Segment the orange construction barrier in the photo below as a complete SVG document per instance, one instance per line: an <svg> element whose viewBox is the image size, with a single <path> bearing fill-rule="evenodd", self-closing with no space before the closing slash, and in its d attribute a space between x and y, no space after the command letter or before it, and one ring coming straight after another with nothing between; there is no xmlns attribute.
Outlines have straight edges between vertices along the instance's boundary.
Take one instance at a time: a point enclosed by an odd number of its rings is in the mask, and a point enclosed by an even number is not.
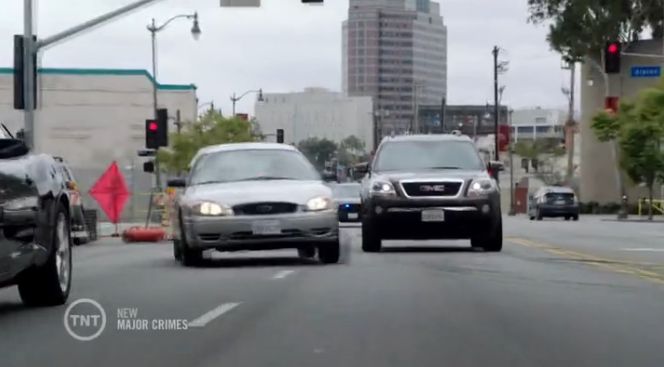
<svg viewBox="0 0 664 367"><path fill-rule="evenodd" d="M140 227L136 226L123 231L122 235L122 239L125 243L136 242L158 242L164 240L166 236L166 232L164 229L160 228L151 227L151 228Z"/></svg>

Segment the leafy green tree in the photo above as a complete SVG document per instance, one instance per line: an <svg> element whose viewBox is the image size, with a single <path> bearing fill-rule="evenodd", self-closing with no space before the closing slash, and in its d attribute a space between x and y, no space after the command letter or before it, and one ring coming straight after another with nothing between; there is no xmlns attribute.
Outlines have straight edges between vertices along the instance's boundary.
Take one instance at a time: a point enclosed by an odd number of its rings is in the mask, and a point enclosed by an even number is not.
<svg viewBox="0 0 664 367"><path fill-rule="evenodd" d="M548 185L553 185L558 184L563 181L562 174L557 171L555 163L556 159L565 154L565 151L555 139L538 139L540 140L529 141L519 140L514 147L514 153L529 162L536 161L535 176Z"/></svg>
<svg viewBox="0 0 664 367"><path fill-rule="evenodd" d="M360 139L354 135L351 135L346 138L340 142L338 152L338 159L339 163L343 165L348 166L355 164L359 162L366 157L365 143Z"/></svg>
<svg viewBox="0 0 664 367"><path fill-rule="evenodd" d="M659 86L642 91L633 103L622 103L617 114L613 115L606 112L599 113L593 120L592 126L599 140L604 142L617 139L621 150L620 161L621 166L632 181L636 183L644 183L648 189L650 202L653 200L654 184L658 179L664 181L664 107L664 78ZM652 219L652 206L649 206L649 219Z"/></svg>
<svg viewBox="0 0 664 367"><path fill-rule="evenodd" d="M312 137L307 139L303 140L298 143L298 148L312 163L320 171L324 170L326 162L331 161L337 151L337 144L330 140L324 138L320 139L316 137Z"/></svg>
<svg viewBox="0 0 664 367"><path fill-rule="evenodd" d="M236 118L224 118L218 111L210 110L199 117L197 122L184 124L182 132L171 134L170 139L171 144L168 148L160 150L158 158L164 170L171 173L179 173L188 169L188 165L193 157L200 148L211 145L229 143L248 142L257 140L252 124L246 121Z"/></svg>
<svg viewBox="0 0 664 367"><path fill-rule="evenodd" d="M536 24L549 23L549 33L547 39L552 48L563 56L566 60L578 62L589 56L597 59L601 50L607 41L617 39L626 42L638 40L640 34L650 28L654 37L659 37L662 33L663 3L658 0L527 0L530 14L529 20Z"/></svg>

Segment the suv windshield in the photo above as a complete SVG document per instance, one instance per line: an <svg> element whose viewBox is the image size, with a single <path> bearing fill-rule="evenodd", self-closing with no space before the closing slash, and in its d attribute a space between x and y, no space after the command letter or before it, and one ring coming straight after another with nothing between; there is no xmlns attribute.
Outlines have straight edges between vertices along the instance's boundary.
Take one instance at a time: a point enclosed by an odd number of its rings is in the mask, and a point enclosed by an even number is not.
<svg viewBox="0 0 664 367"><path fill-rule="evenodd" d="M220 182L232 182L236 181L286 179L293 180L320 180L320 176L309 162L299 152L274 149L272 150L241 150L211 153L200 158L196 163L190 179L192 185Z"/></svg>
<svg viewBox="0 0 664 367"><path fill-rule="evenodd" d="M379 171L444 169L481 170L485 168L473 144L469 142L457 141L400 141L398 142L387 142L379 151L373 169Z"/></svg>

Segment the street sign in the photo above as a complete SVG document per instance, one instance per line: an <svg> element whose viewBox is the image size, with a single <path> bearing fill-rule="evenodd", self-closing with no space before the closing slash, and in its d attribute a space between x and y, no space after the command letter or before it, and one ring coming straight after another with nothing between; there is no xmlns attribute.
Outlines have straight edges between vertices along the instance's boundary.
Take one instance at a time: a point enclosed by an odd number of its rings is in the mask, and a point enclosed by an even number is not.
<svg viewBox="0 0 664 367"><path fill-rule="evenodd" d="M661 76L661 66L635 66L631 68L631 77L636 78L653 78Z"/></svg>

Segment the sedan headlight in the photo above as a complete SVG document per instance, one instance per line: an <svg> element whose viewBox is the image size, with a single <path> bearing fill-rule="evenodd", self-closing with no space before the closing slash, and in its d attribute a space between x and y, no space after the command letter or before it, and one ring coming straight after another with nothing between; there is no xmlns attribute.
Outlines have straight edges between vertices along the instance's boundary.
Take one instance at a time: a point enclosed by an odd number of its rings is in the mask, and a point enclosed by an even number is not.
<svg viewBox="0 0 664 367"><path fill-rule="evenodd" d="M372 183L371 188L371 194L390 195L395 195L396 193L394 186L389 182L385 181L376 181Z"/></svg>
<svg viewBox="0 0 664 367"><path fill-rule="evenodd" d="M328 210L333 208L333 204L332 206L333 201L329 198L325 197L316 197L311 199L307 202L306 207L308 211L317 211Z"/></svg>
<svg viewBox="0 0 664 367"><path fill-rule="evenodd" d="M201 202L192 207L194 215L209 216L230 216L234 215L233 210L229 207L225 205L220 204L211 202Z"/></svg>
<svg viewBox="0 0 664 367"><path fill-rule="evenodd" d="M498 189L493 179L477 179L473 180L468 190L468 197L480 197L485 196L494 191Z"/></svg>

